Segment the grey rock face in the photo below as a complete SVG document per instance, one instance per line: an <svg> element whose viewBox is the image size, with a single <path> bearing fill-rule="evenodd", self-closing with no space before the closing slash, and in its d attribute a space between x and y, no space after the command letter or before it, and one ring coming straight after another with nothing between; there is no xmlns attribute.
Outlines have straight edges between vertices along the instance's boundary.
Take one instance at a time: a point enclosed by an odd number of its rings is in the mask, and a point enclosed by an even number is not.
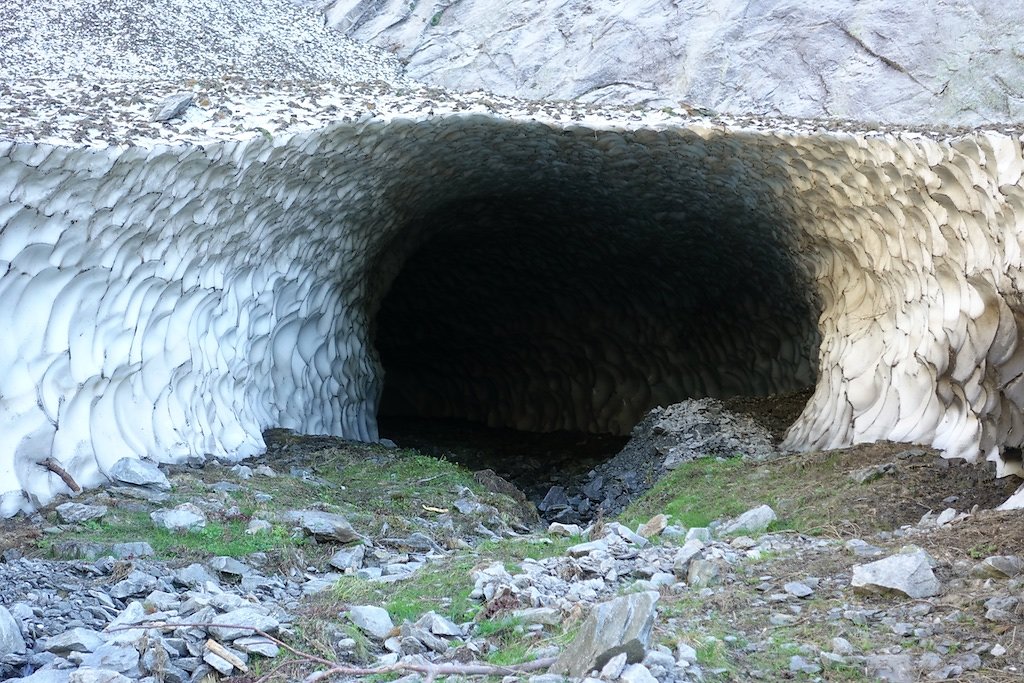
<svg viewBox="0 0 1024 683"><path fill-rule="evenodd" d="M900 592L914 599L930 597L939 594L941 587L932 570L932 561L926 552L918 548L910 548L906 551L865 565L856 565L853 570L852 585L860 591L874 593Z"/></svg>
<svg viewBox="0 0 1024 683"><path fill-rule="evenodd" d="M166 491L171 489L171 484L167 478L154 463L134 458L121 458L111 468L109 474L111 478L117 481L144 487L151 487L159 490Z"/></svg>
<svg viewBox="0 0 1024 683"><path fill-rule="evenodd" d="M374 3L332 0L326 13L330 22L349 35L384 48L396 45L411 77L456 90L482 90L524 97L675 106L689 101L719 111L909 122L942 122L975 125L983 122L1020 120L1024 104L1018 94L1000 83L1019 82L1024 68L1013 41L1000 27L1024 23L1024 7L1007 4L928 0L915 6L878 0L833 0L817 3L783 0L759 3L638 0L627 7L608 0L586 3L586 12L576 0L533 0L497 6L485 0L468 0L450 5L433 21L437 5L390 0ZM943 44L962 46L952 54L934 48L934 31L941 27Z"/></svg>
<svg viewBox="0 0 1024 683"><path fill-rule="evenodd" d="M0 606L0 657L12 654L24 654L26 651L26 647L19 624L5 607Z"/></svg>
<svg viewBox="0 0 1024 683"><path fill-rule="evenodd" d="M655 592L642 592L614 599L596 606L584 623L575 639L562 653L550 671L580 677L594 669L601 669L612 657L625 652L628 663L638 663L642 661L648 645L656 612L655 607L660 595Z"/></svg>
<svg viewBox="0 0 1024 683"><path fill-rule="evenodd" d="M347 614L353 624L369 635L379 640L386 638L395 627L386 609L374 606L352 606Z"/></svg>
<svg viewBox="0 0 1024 683"><path fill-rule="evenodd" d="M359 535L342 515L312 510L295 510L284 513L282 517L286 521L300 526L305 533L312 536L319 541L346 543L360 539Z"/></svg>
<svg viewBox="0 0 1024 683"><path fill-rule="evenodd" d="M154 524L172 531L189 531L204 528L207 522L206 514L193 503L185 503L170 509L157 510L149 514Z"/></svg>
<svg viewBox="0 0 1024 683"><path fill-rule="evenodd" d="M64 523L79 523L101 518L107 513L107 507L102 505L92 505L69 502L60 505L56 507L57 514Z"/></svg>

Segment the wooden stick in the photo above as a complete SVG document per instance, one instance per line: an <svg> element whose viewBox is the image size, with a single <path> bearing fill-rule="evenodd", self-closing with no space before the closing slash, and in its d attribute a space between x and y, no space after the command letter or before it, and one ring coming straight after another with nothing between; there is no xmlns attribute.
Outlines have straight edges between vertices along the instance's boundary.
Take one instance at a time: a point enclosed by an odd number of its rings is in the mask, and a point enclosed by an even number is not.
<svg viewBox="0 0 1024 683"><path fill-rule="evenodd" d="M55 459L49 457L37 464L59 476L63 481L73 492L78 493L82 491L81 487L73 478Z"/></svg>
<svg viewBox="0 0 1024 683"><path fill-rule="evenodd" d="M204 645L209 651L225 660L243 673L248 673L249 669L245 663L235 655L226 649L223 645L212 639L208 639Z"/></svg>

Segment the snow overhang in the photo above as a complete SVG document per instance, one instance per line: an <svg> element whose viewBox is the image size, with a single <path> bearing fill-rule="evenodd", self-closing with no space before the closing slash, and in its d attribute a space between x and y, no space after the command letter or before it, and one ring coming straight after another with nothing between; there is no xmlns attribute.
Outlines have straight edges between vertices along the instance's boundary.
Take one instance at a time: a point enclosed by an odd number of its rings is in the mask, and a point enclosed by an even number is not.
<svg viewBox="0 0 1024 683"><path fill-rule="evenodd" d="M118 459L242 458L262 452L262 429L275 426L373 441L383 391L383 410L462 417L522 428L626 432L647 407L696 395L769 394L816 384L815 393L785 441L793 449L834 447L883 438L932 444L951 456L994 459L1006 473L1020 464L1000 457L999 448L1024 442L1024 352L1019 345L1023 195L1020 133L1012 130L940 133L823 128L813 123L728 119L475 98L445 99L435 91L398 95L381 88L295 93L292 101L227 94L170 125L145 124L128 106L104 123L58 116L45 134L24 129L0 144L0 316L9 324L0 344L0 512L7 516L67 492L66 483L39 463L51 457L83 486L98 486Z"/></svg>

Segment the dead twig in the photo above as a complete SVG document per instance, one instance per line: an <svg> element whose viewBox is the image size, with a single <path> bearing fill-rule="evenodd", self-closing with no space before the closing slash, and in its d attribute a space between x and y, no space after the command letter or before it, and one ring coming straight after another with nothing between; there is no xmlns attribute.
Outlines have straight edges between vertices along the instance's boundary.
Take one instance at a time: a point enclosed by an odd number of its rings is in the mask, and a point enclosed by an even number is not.
<svg viewBox="0 0 1024 683"><path fill-rule="evenodd" d="M59 476L62 480L73 492L78 493L82 491L81 487L67 471L54 459L49 457L37 464Z"/></svg>

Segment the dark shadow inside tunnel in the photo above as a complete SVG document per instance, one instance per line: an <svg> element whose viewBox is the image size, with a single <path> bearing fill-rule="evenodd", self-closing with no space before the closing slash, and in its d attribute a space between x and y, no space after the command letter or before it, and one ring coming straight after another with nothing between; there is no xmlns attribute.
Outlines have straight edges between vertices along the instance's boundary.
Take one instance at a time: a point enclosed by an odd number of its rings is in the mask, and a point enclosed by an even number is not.
<svg viewBox="0 0 1024 683"><path fill-rule="evenodd" d="M674 190L676 179L666 179L659 202L619 195L592 187L556 187L528 193L480 194L458 198L418 217L401 232L429 236L402 265L376 316L375 342L385 374L379 417L451 418L531 432L565 431L626 435L649 408L693 397L763 396L802 389L813 384L817 341L816 311L783 228L728 193L696 204Z"/></svg>

